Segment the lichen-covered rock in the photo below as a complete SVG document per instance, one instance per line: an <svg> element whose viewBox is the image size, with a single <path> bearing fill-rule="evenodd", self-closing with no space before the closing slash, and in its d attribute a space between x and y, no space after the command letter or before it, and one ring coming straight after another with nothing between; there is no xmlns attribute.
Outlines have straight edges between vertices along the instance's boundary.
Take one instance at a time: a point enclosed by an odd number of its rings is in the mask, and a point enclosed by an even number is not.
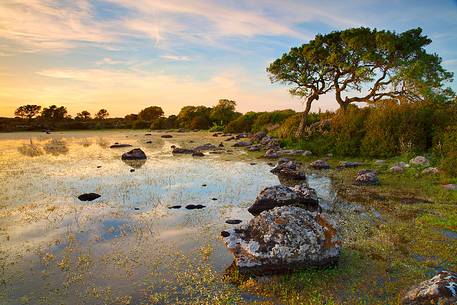
<svg viewBox="0 0 457 305"><path fill-rule="evenodd" d="M411 289L402 300L402 305L427 305L431 304L448 305L453 305L457 304L457 273L446 271L442 271L432 278L419 284Z"/></svg>
<svg viewBox="0 0 457 305"><path fill-rule="evenodd" d="M422 172L422 174L438 174L440 172L438 168L436 167L429 167L425 168Z"/></svg>
<svg viewBox="0 0 457 305"><path fill-rule="evenodd" d="M281 155L289 155L291 156L304 154L302 153L305 151L301 150L290 150L280 149L282 150L278 150L278 154Z"/></svg>
<svg viewBox="0 0 457 305"><path fill-rule="evenodd" d="M425 166L429 166L430 164L429 160L423 156L416 156L415 158L411 159L409 163L412 165L418 165Z"/></svg>
<svg viewBox="0 0 457 305"><path fill-rule="evenodd" d="M137 148L134 149L129 151L123 154L122 153L121 159L124 160L143 160L147 159L147 157L145 153L141 149Z"/></svg>
<svg viewBox="0 0 457 305"><path fill-rule="evenodd" d="M265 157L268 158L272 159L277 158L280 156L278 155L276 150L272 149L268 149L265 153Z"/></svg>
<svg viewBox="0 0 457 305"><path fill-rule="evenodd" d="M279 185L268 187L261 191L257 197L254 203L248 210L251 214L256 215L260 214L263 211L272 209L276 207L289 205L298 207L313 211L319 211L318 197L314 189L310 188L305 184L300 186L290 187Z"/></svg>
<svg viewBox="0 0 457 305"><path fill-rule="evenodd" d="M299 170L299 168L298 164L294 161L289 161L288 158L286 162L281 162L284 160L279 160L277 166L273 169L270 171L274 174L283 176L290 179L299 180L306 180L306 174L302 171Z"/></svg>
<svg viewBox="0 0 457 305"><path fill-rule="evenodd" d="M359 185L378 185L379 183L379 179L375 170L366 169L358 172L354 182L354 184Z"/></svg>
<svg viewBox="0 0 457 305"><path fill-rule="evenodd" d="M260 145L252 145L247 149L250 151L260 151L261 147Z"/></svg>
<svg viewBox="0 0 457 305"><path fill-rule="evenodd" d="M266 274L285 272L301 268L313 266L324 266L336 263L340 254L340 242L334 223L318 213L314 213L301 208L290 206L283 206L266 211L255 217L246 225L224 231L221 234L227 247L233 254L235 258L235 263L241 273Z"/></svg>
<svg viewBox="0 0 457 305"><path fill-rule="evenodd" d="M263 131L262 131L255 133L251 138L251 140L255 142L259 142L266 136L268 135Z"/></svg>
<svg viewBox="0 0 457 305"><path fill-rule="evenodd" d="M390 172L395 173L403 173L404 171L404 167L397 165L392 166L389 170Z"/></svg>
<svg viewBox="0 0 457 305"><path fill-rule="evenodd" d="M360 162L343 161L338 164L342 167L347 168L353 168L358 167L364 164Z"/></svg>
<svg viewBox="0 0 457 305"><path fill-rule="evenodd" d="M329 169L330 167L330 165L324 160L317 160L315 161L310 163L310 165L312 168L320 170L321 169Z"/></svg>

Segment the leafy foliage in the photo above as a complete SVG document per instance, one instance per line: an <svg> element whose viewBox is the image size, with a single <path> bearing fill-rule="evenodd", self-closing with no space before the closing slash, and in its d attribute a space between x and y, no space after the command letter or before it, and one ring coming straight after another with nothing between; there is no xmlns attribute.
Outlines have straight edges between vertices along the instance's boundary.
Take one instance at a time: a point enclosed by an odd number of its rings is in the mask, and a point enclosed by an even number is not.
<svg viewBox="0 0 457 305"><path fill-rule="evenodd" d="M38 115L41 109L41 106L37 105L24 105L19 107L18 107L15 112L15 116L22 118L32 119L34 117Z"/></svg>

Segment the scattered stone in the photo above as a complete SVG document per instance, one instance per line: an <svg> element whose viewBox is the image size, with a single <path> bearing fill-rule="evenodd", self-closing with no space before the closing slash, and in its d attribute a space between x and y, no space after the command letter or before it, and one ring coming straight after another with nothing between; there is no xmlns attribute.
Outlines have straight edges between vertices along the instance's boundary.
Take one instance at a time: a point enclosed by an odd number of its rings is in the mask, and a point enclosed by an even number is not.
<svg viewBox="0 0 457 305"><path fill-rule="evenodd" d="M173 154L193 154L194 152L194 150L190 149L181 148L175 147L172 151Z"/></svg>
<svg viewBox="0 0 457 305"><path fill-rule="evenodd" d="M177 132L181 133L186 132L186 129L182 128L181 128L177 130L179 131Z"/></svg>
<svg viewBox="0 0 457 305"><path fill-rule="evenodd" d="M315 169L320 170L325 169L329 169L330 167L330 165L324 160L317 160L315 161L310 163L310 166Z"/></svg>
<svg viewBox="0 0 457 305"><path fill-rule="evenodd" d="M130 169L130 172L135 172L135 169Z"/></svg>
<svg viewBox="0 0 457 305"><path fill-rule="evenodd" d="M218 133L215 133L211 136L216 137L220 136L219 135Z"/></svg>
<svg viewBox="0 0 457 305"><path fill-rule="evenodd" d="M132 150L123 154L122 153L121 159L124 160L143 160L147 159L145 152L138 148L136 148Z"/></svg>
<svg viewBox="0 0 457 305"><path fill-rule="evenodd" d="M248 224L221 232L225 244L235 257L235 263L240 273L257 274L263 274L279 273L312 266L325 266L336 263L339 257L341 244L334 224L319 213L314 213L297 207L287 206L282 206L262 213L250 220Z"/></svg>
<svg viewBox="0 0 457 305"><path fill-rule="evenodd" d="M171 145L170 147L171 149L175 149L176 147L176 145Z"/></svg>
<svg viewBox="0 0 457 305"><path fill-rule="evenodd" d="M293 188L281 185L275 185L277 186L268 187L261 191L257 197L253 205L248 210L251 214L256 215L260 214L263 211L272 209L276 207L289 205L298 207L313 211L317 211L319 209L318 198L315 190L304 185L296 186Z"/></svg>
<svg viewBox="0 0 457 305"><path fill-rule="evenodd" d="M215 201L219 199L216 198L211 198L211 200Z"/></svg>
<svg viewBox="0 0 457 305"><path fill-rule="evenodd" d="M127 144L122 144L116 143L112 145L111 144L110 148L119 148L130 147L133 145Z"/></svg>
<svg viewBox="0 0 457 305"><path fill-rule="evenodd" d="M354 184L359 185L378 185L379 183L379 179L375 170L366 169L358 172L354 182Z"/></svg>
<svg viewBox="0 0 457 305"><path fill-rule="evenodd" d="M153 134L150 133L146 133L145 136L151 136Z"/></svg>
<svg viewBox="0 0 457 305"><path fill-rule="evenodd" d="M250 165L252 165L252 166L257 164L255 162L251 162Z"/></svg>
<svg viewBox="0 0 457 305"><path fill-rule="evenodd" d="M410 160L409 162L412 166L413 165L429 166L430 164L429 160L423 156L416 156L416 157Z"/></svg>
<svg viewBox="0 0 457 305"><path fill-rule="evenodd" d="M247 147L252 145L252 142L248 141L242 141L238 142L232 145L234 147Z"/></svg>
<svg viewBox="0 0 457 305"><path fill-rule="evenodd" d="M304 151L302 155L305 156L312 156L313 155L311 151L307 150L305 151Z"/></svg>
<svg viewBox="0 0 457 305"><path fill-rule="evenodd" d="M422 174L438 174L440 172L438 168L436 167L429 167L425 168L422 172Z"/></svg>
<svg viewBox="0 0 457 305"><path fill-rule="evenodd" d="M253 152L255 151L259 151L261 150L261 146L259 145L251 145L248 149L248 150Z"/></svg>
<svg viewBox="0 0 457 305"><path fill-rule="evenodd" d="M190 204L191 205L187 205L185 208L189 210L197 209L201 209L205 208L205 206L200 204L196 205Z"/></svg>
<svg viewBox="0 0 457 305"><path fill-rule="evenodd" d="M228 224L239 224L243 221L236 219L231 219L224 221Z"/></svg>
<svg viewBox="0 0 457 305"><path fill-rule="evenodd" d="M299 170L299 168L298 164L294 161L286 161L285 163L283 159L289 159L285 158L281 158L278 162L278 165L273 169L271 171L273 174L280 175L286 178L296 180L306 180L306 174L302 171Z"/></svg>
<svg viewBox="0 0 457 305"><path fill-rule="evenodd" d="M392 166L389 170L390 172L395 173L403 173L404 171L404 167L397 165Z"/></svg>
<svg viewBox="0 0 457 305"><path fill-rule="evenodd" d="M134 210L140 210L140 208L136 207L135 206Z"/></svg>
<svg viewBox="0 0 457 305"><path fill-rule="evenodd" d="M101 197L101 195L94 193L86 193L78 196L78 199L82 201L92 201L100 197Z"/></svg>
<svg viewBox="0 0 457 305"><path fill-rule="evenodd" d="M236 134L235 139L248 138L249 136L249 134L245 133L241 133L237 135Z"/></svg>
<svg viewBox="0 0 457 305"><path fill-rule="evenodd" d="M224 140L224 141L228 141L235 140L235 137L231 136L233 137L230 137Z"/></svg>
<svg viewBox="0 0 457 305"><path fill-rule="evenodd" d="M225 145L221 142L218 146L219 148L223 148L224 146Z"/></svg>
<svg viewBox="0 0 457 305"><path fill-rule="evenodd" d="M384 160L378 159L380 160L376 160L375 163L376 164L378 165L382 165L386 163L386 161Z"/></svg>
<svg viewBox="0 0 457 305"><path fill-rule="evenodd" d="M280 155L288 155L295 156L302 155L304 151L302 150L287 150L281 149L283 150L279 150L276 152Z"/></svg>
<svg viewBox="0 0 457 305"><path fill-rule="evenodd" d="M203 151L214 150L218 149L218 147L212 144L208 143L206 143L206 144L198 146L193 149L195 151Z"/></svg>
<svg viewBox="0 0 457 305"><path fill-rule="evenodd" d="M173 138L173 136L171 135L161 135L161 138Z"/></svg>
<svg viewBox="0 0 457 305"><path fill-rule="evenodd" d="M202 187L206 187L208 185L206 184L202 184Z"/></svg>
<svg viewBox="0 0 457 305"><path fill-rule="evenodd" d="M457 191L457 184L445 184L447 185L443 185L443 188L447 190L453 191Z"/></svg>
<svg viewBox="0 0 457 305"><path fill-rule="evenodd" d="M402 305L420 305L437 304L448 305L457 304L457 273L446 271L442 271L430 279L425 281L414 287L409 291L406 294L402 300Z"/></svg>
<svg viewBox="0 0 457 305"><path fill-rule="evenodd" d="M353 168L358 167L364 164L363 163L359 162L341 161L339 165L342 167L347 168Z"/></svg>
<svg viewBox="0 0 457 305"><path fill-rule="evenodd" d="M275 149L270 149L265 152L265 157L268 158L275 159L273 158L278 158L279 156Z"/></svg>
<svg viewBox="0 0 457 305"><path fill-rule="evenodd" d="M103 166L97 166L97 168L101 168Z"/></svg>
<svg viewBox="0 0 457 305"><path fill-rule="evenodd" d="M268 135L263 131L262 131L255 133L251 138L251 140L255 142L259 142L266 136Z"/></svg>
<svg viewBox="0 0 457 305"><path fill-rule="evenodd" d="M205 156L203 152L197 151L195 152L193 152L192 155L194 157L203 157Z"/></svg>
<svg viewBox="0 0 457 305"><path fill-rule="evenodd" d="M146 141L146 144L152 144L152 141Z"/></svg>
<svg viewBox="0 0 457 305"><path fill-rule="evenodd" d="M174 206L169 206L168 209L180 209L181 207L181 205L172 205Z"/></svg>

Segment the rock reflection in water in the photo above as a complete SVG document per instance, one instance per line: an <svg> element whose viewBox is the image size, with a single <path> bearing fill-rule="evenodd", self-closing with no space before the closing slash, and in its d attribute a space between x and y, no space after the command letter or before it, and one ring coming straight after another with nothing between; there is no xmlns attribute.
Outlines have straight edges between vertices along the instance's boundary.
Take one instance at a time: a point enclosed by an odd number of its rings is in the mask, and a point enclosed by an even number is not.
<svg viewBox="0 0 457 305"><path fill-rule="evenodd" d="M30 143L26 144L24 144L20 147L18 149L19 153L26 156L33 157L39 156L44 154L44 153L41 147L33 143L32 139L30 139Z"/></svg>
<svg viewBox="0 0 457 305"><path fill-rule="evenodd" d="M123 162L129 166L135 169L139 169L140 168L145 164L147 160L128 160L122 159Z"/></svg>

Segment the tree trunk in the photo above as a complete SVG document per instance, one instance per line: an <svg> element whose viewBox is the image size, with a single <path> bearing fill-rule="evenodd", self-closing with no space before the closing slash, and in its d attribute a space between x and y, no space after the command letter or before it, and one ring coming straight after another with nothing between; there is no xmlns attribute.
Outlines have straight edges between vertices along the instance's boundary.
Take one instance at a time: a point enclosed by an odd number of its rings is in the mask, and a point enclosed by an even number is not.
<svg viewBox="0 0 457 305"><path fill-rule="evenodd" d="M306 127L307 117L310 111L312 102L316 99L317 99L315 95L313 95L308 98L306 102L306 106L302 114L300 121L299 126L295 134L295 138L299 139L303 137L304 135L305 129Z"/></svg>

